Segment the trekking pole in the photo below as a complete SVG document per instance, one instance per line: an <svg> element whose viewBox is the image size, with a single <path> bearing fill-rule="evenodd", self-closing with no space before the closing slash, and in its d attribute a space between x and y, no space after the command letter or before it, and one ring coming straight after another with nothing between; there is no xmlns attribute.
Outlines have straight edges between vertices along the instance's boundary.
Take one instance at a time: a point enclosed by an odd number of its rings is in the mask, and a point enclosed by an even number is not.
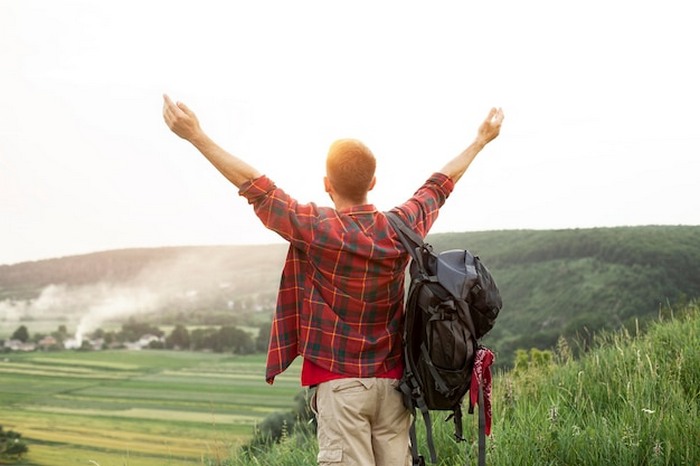
<svg viewBox="0 0 700 466"><path fill-rule="evenodd" d="M486 427L483 387L482 381L480 379L478 387L479 420L479 434L478 446L479 450L478 455L478 462L479 466L486 466L486 437L485 433Z"/></svg>

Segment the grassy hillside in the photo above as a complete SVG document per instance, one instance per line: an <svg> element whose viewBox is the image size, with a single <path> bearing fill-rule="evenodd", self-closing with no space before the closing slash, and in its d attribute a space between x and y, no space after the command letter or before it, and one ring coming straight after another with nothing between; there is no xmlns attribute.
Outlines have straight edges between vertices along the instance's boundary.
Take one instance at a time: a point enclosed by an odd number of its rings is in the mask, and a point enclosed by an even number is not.
<svg viewBox="0 0 700 466"><path fill-rule="evenodd" d="M637 336L621 330L596 337L592 350L579 359L571 358L571 349L563 340L553 358L528 357L515 371L497 373L494 378L492 435L487 439L487 464L498 466L566 465L595 466L611 464L621 466L668 465L700 465L700 374L700 307L693 303L669 320L652 324L647 333ZM234 451L226 465L294 466L314 463L317 452L315 440L307 434L286 437L279 446L251 457ZM445 413L435 412L433 424L440 466L454 466L477 463L477 416L467 416L465 432L468 442L459 444L452 439L453 427L452 422L441 422ZM424 438L419 437L422 454L427 455Z"/></svg>

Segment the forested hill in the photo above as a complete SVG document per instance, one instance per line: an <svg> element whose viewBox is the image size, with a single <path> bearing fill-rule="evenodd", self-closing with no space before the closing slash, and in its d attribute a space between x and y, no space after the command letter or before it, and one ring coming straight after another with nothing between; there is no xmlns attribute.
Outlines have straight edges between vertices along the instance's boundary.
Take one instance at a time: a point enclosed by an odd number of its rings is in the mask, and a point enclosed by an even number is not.
<svg viewBox="0 0 700 466"><path fill-rule="evenodd" d="M436 249L458 248L463 243L479 254L496 277L504 298L504 308L497 324L489 338L492 345L507 354L518 348L547 347L555 344L559 336L585 336L602 328L615 328L623 324L631 326L657 316L664 306L680 303L700 297L700 226L645 226L541 231L528 230L436 235L432 239Z"/></svg>
<svg viewBox="0 0 700 466"><path fill-rule="evenodd" d="M35 299L45 287L51 285L66 285L71 288L103 283L134 286L139 285L169 289L181 287L182 291L193 290L206 290L220 288L222 284L234 284L240 293L253 293L267 290L277 284L287 248L284 244L268 245L226 246L194 246L151 248L139 248L107 251L8 265L0 265L0 299Z"/></svg>
<svg viewBox="0 0 700 466"><path fill-rule="evenodd" d="M555 344L559 336L587 335L604 327L612 328L655 317L664 306L700 297L700 226L644 226L627 227L538 231L526 230L436 234L427 238L436 250L467 248L480 255L498 281L504 300L504 307L496 326L488 338L488 344L508 356L517 348L548 347ZM270 316L286 250L285 244L266 246L219 246L120 250L10 265L0 266L0 303L21 300L35 300L50 285L62 286L65 292L97 285L151 290L156 294L167 294L168 299L157 301L163 313L173 319L172 309L178 309L177 319L189 320L212 314L223 316L254 309Z"/></svg>

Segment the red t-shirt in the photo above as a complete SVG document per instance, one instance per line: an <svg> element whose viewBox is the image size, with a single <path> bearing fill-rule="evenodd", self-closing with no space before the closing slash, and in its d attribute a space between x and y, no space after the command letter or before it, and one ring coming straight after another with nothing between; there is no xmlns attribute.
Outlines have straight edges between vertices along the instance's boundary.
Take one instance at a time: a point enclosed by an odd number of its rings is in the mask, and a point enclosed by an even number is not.
<svg viewBox="0 0 700 466"><path fill-rule="evenodd" d="M301 385L305 387L314 386L327 381L344 378L348 378L349 376L329 371L319 366L308 359L304 358L303 361L301 375ZM403 372L403 361L398 365L386 372L377 374L374 376L378 378L401 379Z"/></svg>

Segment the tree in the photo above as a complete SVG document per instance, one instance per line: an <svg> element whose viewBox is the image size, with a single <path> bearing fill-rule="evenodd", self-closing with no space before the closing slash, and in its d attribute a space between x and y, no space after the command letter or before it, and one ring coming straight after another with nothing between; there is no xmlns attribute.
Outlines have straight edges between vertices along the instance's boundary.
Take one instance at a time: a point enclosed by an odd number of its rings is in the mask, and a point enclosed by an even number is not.
<svg viewBox="0 0 700 466"><path fill-rule="evenodd" d="M256 352L266 352L268 348L271 329L271 322L266 322L268 323L261 324L259 328L259 332L255 340Z"/></svg>
<svg viewBox="0 0 700 466"><path fill-rule="evenodd" d="M196 328L191 333L191 347L195 350L213 349L212 341L217 332L214 328Z"/></svg>
<svg viewBox="0 0 700 466"><path fill-rule="evenodd" d="M21 434L11 430L5 431L1 425L0 428L0 460L17 460L21 458L23 454L27 452L28 448L25 442L21 438Z"/></svg>
<svg viewBox="0 0 700 466"><path fill-rule="evenodd" d="M27 327L23 325L21 325L12 335L11 339L21 341L22 343L26 343L29 339L29 333Z"/></svg>
<svg viewBox="0 0 700 466"><path fill-rule="evenodd" d="M190 335L188 330L183 324L178 324L172 331L170 335L166 339L166 348L171 349L190 349Z"/></svg>
<svg viewBox="0 0 700 466"><path fill-rule="evenodd" d="M122 324L122 329L119 335L120 341L134 342L139 340L143 336L148 334L157 336L158 337L163 337L164 332L157 327L151 325L146 323L142 323L138 322L132 318L130 318L127 323Z"/></svg>
<svg viewBox="0 0 700 466"><path fill-rule="evenodd" d="M67 340L69 335L67 329L66 325L61 324L57 329L57 330L51 333L51 337L52 335L58 342L62 343Z"/></svg>
<svg viewBox="0 0 700 466"><path fill-rule="evenodd" d="M102 338L104 338L104 345L108 347L112 344L118 341L117 334L113 331L107 331L109 332L104 332Z"/></svg>
<svg viewBox="0 0 700 466"><path fill-rule="evenodd" d="M250 354L254 352L255 348L255 344L249 333L234 326L222 326L213 339L213 344L212 349L217 352L225 352L229 351L238 354Z"/></svg>

